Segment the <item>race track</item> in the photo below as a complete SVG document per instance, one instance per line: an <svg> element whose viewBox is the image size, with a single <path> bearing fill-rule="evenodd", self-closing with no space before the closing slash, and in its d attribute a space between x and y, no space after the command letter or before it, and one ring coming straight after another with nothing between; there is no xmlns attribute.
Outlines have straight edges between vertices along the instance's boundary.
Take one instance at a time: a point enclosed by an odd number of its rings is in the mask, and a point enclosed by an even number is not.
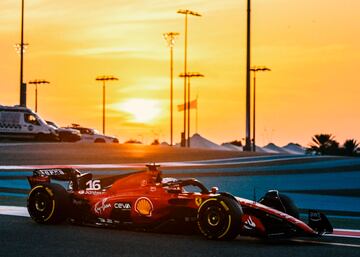
<svg viewBox="0 0 360 257"><path fill-rule="evenodd" d="M255 185L260 193L270 186L276 186L286 190L294 199L317 199L325 210L337 208L333 213L337 220L341 214L341 222L336 223L336 228L359 229L359 197L356 190L360 189L359 183L360 159L329 158L301 156L242 156L238 153L212 153L205 151L191 151L187 153L182 150L169 150L162 148L127 146L76 146L76 150L69 144L51 145L41 144L34 145L21 145L0 146L0 205L10 205L25 206L27 188L25 176L31 174L32 165L84 165L82 169L92 171L99 175L134 170L129 166L120 168L116 165L143 163L154 161L163 162L164 172L170 176L196 176L208 185L220 184L223 189L251 198ZM207 256L307 256L360 256L360 237L326 237L310 239L302 238L283 240L261 240L240 237L236 240L229 242L209 241L198 235L159 234L98 228L73 226L68 224L49 226L35 224L30 218L18 216L0 214L0 256L135 256ZM81 148L81 153L75 154ZM130 153L128 160L125 156Z"/></svg>
<svg viewBox="0 0 360 257"><path fill-rule="evenodd" d="M333 238L285 240L258 240L250 238L239 238L231 242L210 241L196 235L156 234L152 233L128 231L67 225L47 226L35 224L30 218L7 216L0 216L0 229L1 233L0 242L0 256L16 257L21 256L52 256L56 257L71 256L83 257L95 256L100 257L119 256L126 257L161 256L182 257L187 256L206 257L217 256L221 257L246 256L274 256L278 257L285 256L299 257L310 256L338 257L343 256L360 256L360 239L342 238Z"/></svg>

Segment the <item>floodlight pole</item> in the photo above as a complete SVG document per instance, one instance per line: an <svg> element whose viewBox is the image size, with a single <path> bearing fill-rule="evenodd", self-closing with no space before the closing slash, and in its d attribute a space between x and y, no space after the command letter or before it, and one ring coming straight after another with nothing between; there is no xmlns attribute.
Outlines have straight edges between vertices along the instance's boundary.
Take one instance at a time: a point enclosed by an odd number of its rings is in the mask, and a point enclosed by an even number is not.
<svg viewBox="0 0 360 257"><path fill-rule="evenodd" d="M166 40L170 49L170 144L172 147L173 143L173 49L175 42L175 38L180 34L176 32L169 32L163 34L164 39Z"/></svg>
<svg viewBox="0 0 360 257"><path fill-rule="evenodd" d="M256 144L255 140L256 136L256 72L263 71L270 71L272 70L264 66L260 67L255 66L250 68L250 71L252 71L254 76L253 79L253 137L252 142L253 152L256 152Z"/></svg>
<svg viewBox="0 0 360 257"><path fill-rule="evenodd" d="M250 38L251 28L250 26L251 22L251 0L248 0L247 3L247 49L246 70L246 133L244 151L251 151L250 130L250 78L250 66L251 58L250 60L251 48L250 42L251 36Z"/></svg>
<svg viewBox="0 0 360 257"><path fill-rule="evenodd" d="M20 106L26 107L26 85L23 81L23 68L24 50L24 0L22 0L21 11L21 34L20 53Z"/></svg>
<svg viewBox="0 0 360 257"><path fill-rule="evenodd" d="M188 15L198 16L198 17L202 16L198 13L187 9L185 10L181 10L181 9L177 11L177 13L186 15L185 16L185 30L184 57L184 74L187 74L187 39ZM186 146L186 114L187 116L186 103L187 91L186 89L187 83L187 78L188 77L184 76L184 115L183 120L184 118L184 123L183 134L182 132L183 137L181 139L181 146L184 147Z"/></svg>
<svg viewBox="0 0 360 257"><path fill-rule="evenodd" d="M188 111L188 117L187 115L188 120L187 135L188 140L187 141L187 147L190 147L190 91L191 93L190 86L190 79L193 77L204 77L204 75L200 73L196 72L190 72L186 73L183 73L178 76L181 77L187 77L188 82L187 89L188 94L186 95L188 96L187 103L187 107L185 104L185 107ZM184 110L185 112L185 109Z"/></svg>
<svg viewBox="0 0 360 257"><path fill-rule="evenodd" d="M103 107L102 114L102 118L103 134L105 134L105 99L106 95L105 88L105 82L108 81L114 80L118 80L119 79L113 76L100 76L96 78L96 81L102 81L102 85L103 97L103 104L102 102Z"/></svg>
<svg viewBox="0 0 360 257"><path fill-rule="evenodd" d="M38 85L41 84L48 84L51 82L44 80L32 80L34 81L29 81L29 84L34 84L35 86L35 112L37 112L38 108Z"/></svg>

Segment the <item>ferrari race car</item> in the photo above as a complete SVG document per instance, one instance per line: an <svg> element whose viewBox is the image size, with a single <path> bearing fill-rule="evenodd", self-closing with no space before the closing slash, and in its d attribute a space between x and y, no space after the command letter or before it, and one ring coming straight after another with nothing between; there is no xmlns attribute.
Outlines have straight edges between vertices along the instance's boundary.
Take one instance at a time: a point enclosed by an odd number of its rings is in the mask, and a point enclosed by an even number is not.
<svg viewBox="0 0 360 257"><path fill-rule="evenodd" d="M117 227L125 229L138 229L144 231L166 231L179 232L185 230L199 233L209 239L230 240L240 235L268 238L272 237L307 236L316 236L332 232L332 227L325 215L316 211L310 210L308 225L300 220L297 208L289 198L275 190L271 190L257 202L234 196L228 193L219 192L215 186L209 191L202 183L195 179L185 179L163 178L158 165L148 165L147 170L126 174L105 177L93 178L92 173L82 173L75 169L69 168L45 169L34 170L33 175L28 178L31 188L27 203L28 212L35 222L43 224L56 224L67 220L74 224L110 227Z"/></svg>

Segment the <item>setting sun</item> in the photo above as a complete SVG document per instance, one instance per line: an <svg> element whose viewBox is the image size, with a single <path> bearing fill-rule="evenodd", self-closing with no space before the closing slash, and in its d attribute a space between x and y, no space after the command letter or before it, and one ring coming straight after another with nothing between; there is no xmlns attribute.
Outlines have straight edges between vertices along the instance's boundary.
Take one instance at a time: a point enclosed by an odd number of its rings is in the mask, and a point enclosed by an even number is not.
<svg viewBox="0 0 360 257"><path fill-rule="evenodd" d="M153 121L155 119L160 115L161 111L161 109L158 101L146 99L129 99L118 105L118 107L120 110L132 115L132 122L144 123Z"/></svg>

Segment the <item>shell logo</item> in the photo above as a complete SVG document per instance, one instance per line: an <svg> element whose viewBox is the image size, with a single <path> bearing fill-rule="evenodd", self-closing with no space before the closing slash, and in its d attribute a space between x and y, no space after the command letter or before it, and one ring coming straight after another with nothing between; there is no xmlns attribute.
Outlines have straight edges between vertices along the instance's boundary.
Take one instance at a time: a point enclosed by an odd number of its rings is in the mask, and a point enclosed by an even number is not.
<svg viewBox="0 0 360 257"><path fill-rule="evenodd" d="M141 215L148 216L149 218L152 214L153 209L153 205L149 198L144 197L140 197L142 198L138 198L135 203L135 208L136 212L137 212Z"/></svg>

